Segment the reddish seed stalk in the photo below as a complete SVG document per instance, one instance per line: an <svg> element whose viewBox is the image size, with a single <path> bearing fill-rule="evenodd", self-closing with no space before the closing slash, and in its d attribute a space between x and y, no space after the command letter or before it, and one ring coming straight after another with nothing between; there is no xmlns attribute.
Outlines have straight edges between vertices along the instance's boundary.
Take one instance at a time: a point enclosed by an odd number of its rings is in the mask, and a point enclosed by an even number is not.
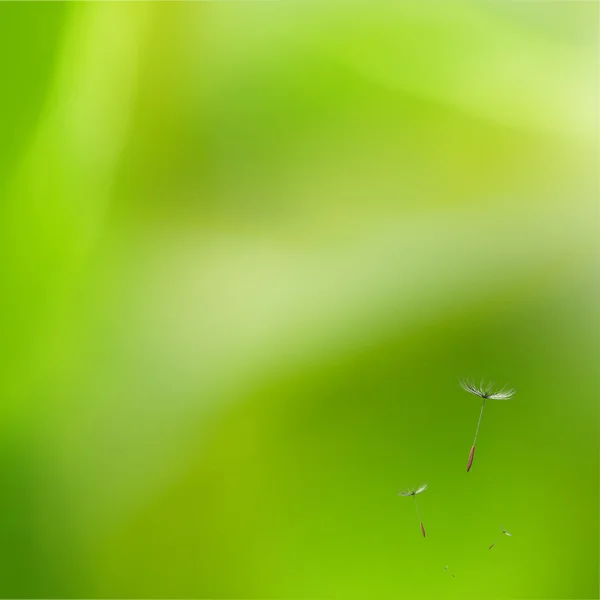
<svg viewBox="0 0 600 600"><path fill-rule="evenodd" d="M426 533L425 535L425 531L422 521L420 524L421 530L423 537L425 537Z"/></svg>
<svg viewBox="0 0 600 600"><path fill-rule="evenodd" d="M485 404L485 399L484 397L482 404L480 413L474 438L474 442L469 454L466 471L469 472L471 468L474 456L476 442L483 413L483 411Z"/></svg>

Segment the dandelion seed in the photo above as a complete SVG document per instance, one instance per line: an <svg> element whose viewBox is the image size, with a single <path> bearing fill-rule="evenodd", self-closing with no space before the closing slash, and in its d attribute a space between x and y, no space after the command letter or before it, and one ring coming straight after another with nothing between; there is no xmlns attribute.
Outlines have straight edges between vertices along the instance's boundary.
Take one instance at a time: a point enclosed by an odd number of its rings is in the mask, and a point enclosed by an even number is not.
<svg viewBox="0 0 600 600"><path fill-rule="evenodd" d="M444 570L447 572L448 572L448 565L446 565ZM448 573L454 578L455 578L455 575L452 573Z"/></svg>
<svg viewBox="0 0 600 600"><path fill-rule="evenodd" d="M459 383L463 390L478 397L482 398L482 404L474 438L474 442L469 453L466 471L469 472L473 462L476 442L486 400L507 400L511 399L516 390L504 388L493 392L493 385L491 382L485 385L482 383L478 386L471 381L461 380Z"/></svg>
<svg viewBox="0 0 600 600"><path fill-rule="evenodd" d="M500 526L500 529L503 535L510 537L512 537L512 534L507 531L502 527L504 526ZM488 550L491 550L494 546L496 543L496 541L489 546Z"/></svg>
<svg viewBox="0 0 600 600"><path fill-rule="evenodd" d="M423 484L415 489L411 489L399 492L399 495L405 497L413 497L414 503L417 513L419 519L421 532L423 537L427 536L426 535L425 531L420 515L420 513L416 499L416 495L426 490L427 488L427 484Z"/></svg>

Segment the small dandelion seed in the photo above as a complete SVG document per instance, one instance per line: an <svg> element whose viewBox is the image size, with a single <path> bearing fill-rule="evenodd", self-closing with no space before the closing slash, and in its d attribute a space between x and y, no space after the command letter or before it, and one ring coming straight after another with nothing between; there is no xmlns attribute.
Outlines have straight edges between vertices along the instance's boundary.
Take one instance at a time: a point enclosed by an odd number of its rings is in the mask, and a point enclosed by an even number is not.
<svg viewBox="0 0 600 600"><path fill-rule="evenodd" d="M427 488L427 484L423 484L415 489L410 489L403 491L399 492L399 495L405 497L412 497L414 501L415 506L417 513L419 519L421 532L423 537L426 537L425 529L422 522L418 506L416 499L416 495L426 490Z"/></svg>
<svg viewBox="0 0 600 600"><path fill-rule="evenodd" d="M482 398L482 404L474 438L474 442L469 453L466 471L469 472L473 462L477 438L486 400L510 400L516 391L505 387L493 392L493 385L491 382L485 385L482 383L478 386L472 382L467 380L460 380L460 385L462 389L469 393Z"/></svg>
<svg viewBox="0 0 600 600"><path fill-rule="evenodd" d="M503 535L505 535L509 537L512 537L512 534L505 530L503 526L500 526L500 529ZM494 545L496 544L497 540L489 546L488 550L491 550Z"/></svg>

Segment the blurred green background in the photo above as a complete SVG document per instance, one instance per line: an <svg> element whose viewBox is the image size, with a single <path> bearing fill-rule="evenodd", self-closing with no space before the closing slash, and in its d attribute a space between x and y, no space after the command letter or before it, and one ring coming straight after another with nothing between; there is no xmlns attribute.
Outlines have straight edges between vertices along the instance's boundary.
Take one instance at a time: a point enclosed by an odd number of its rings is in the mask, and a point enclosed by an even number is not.
<svg viewBox="0 0 600 600"><path fill-rule="evenodd" d="M0 410L0 596L16 598L488 598L598 598L598 149L598 4L591 2L396 2L0 3L0 201ZM459 377L486 378L518 389L514 401L487 403L472 471L464 472L481 404L458 388ZM397 491L428 482L418 501L428 538L422 539L412 502ZM502 524L513 534L488 551Z"/></svg>

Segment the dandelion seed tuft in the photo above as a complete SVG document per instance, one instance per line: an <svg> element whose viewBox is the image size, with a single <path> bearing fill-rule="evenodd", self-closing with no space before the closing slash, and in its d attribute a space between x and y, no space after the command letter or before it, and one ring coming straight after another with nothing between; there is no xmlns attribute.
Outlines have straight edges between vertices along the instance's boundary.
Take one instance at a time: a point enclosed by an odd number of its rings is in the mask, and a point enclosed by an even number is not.
<svg viewBox="0 0 600 600"><path fill-rule="evenodd" d="M426 490L427 488L427 484L422 484L422 485L418 487L418 488L405 490L398 493L401 496L407 497L414 496Z"/></svg>
<svg viewBox="0 0 600 600"><path fill-rule="evenodd" d="M506 386L493 392L494 386L492 382L485 384L482 381L478 387L474 382L468 380L460 380L459 383L462 389L483 399L500 400L509 400L517 392L513 389L509 389Z"/></svg>

